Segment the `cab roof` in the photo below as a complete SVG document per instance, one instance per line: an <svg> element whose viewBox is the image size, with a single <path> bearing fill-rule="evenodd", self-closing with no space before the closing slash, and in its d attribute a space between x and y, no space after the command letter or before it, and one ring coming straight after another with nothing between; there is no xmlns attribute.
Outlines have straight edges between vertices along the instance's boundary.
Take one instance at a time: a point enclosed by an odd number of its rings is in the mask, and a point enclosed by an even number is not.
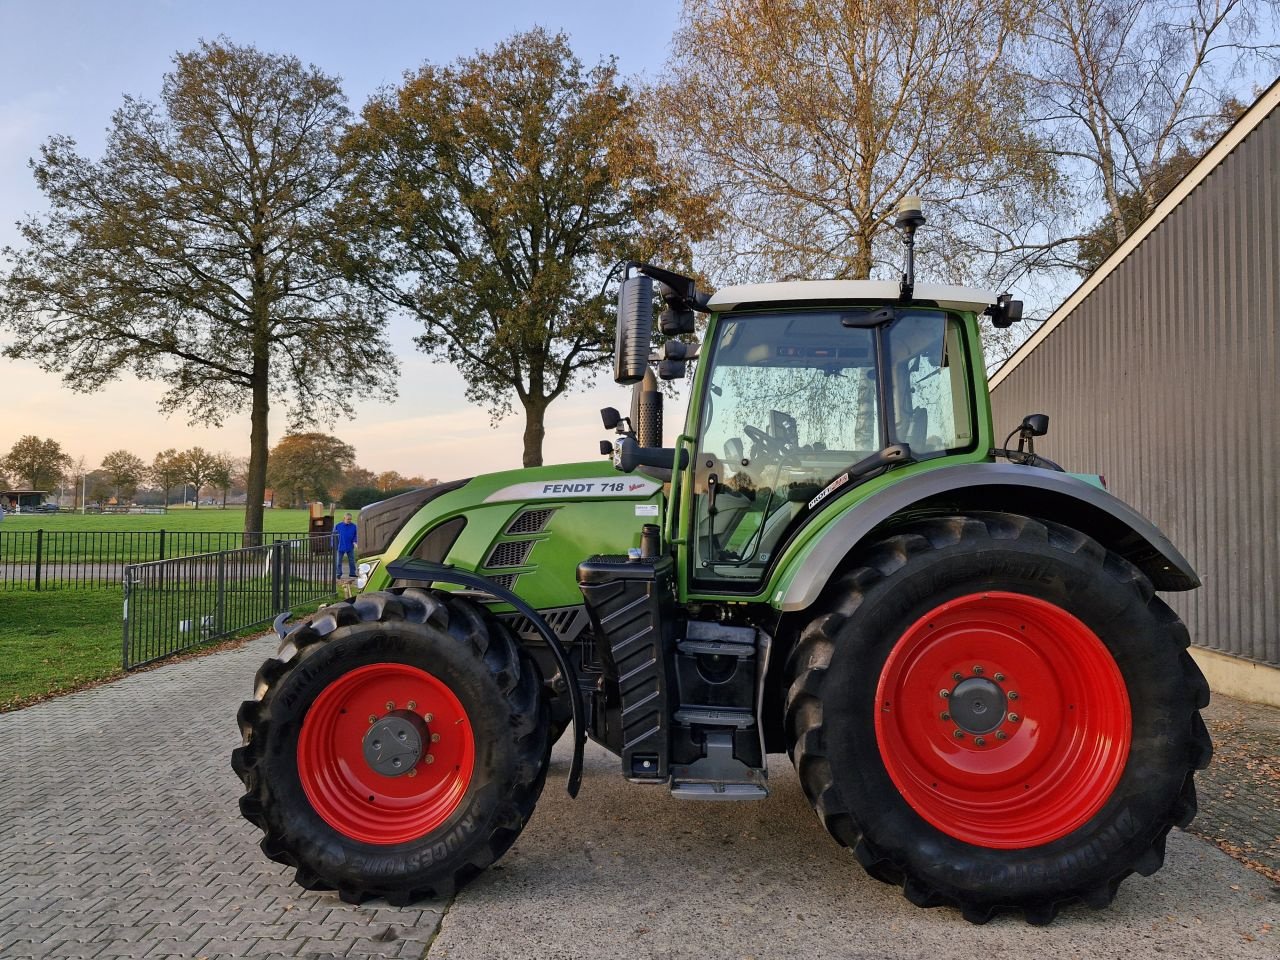
<svg viewBox="0 0 1280 960"><path fill-rule="evenodd" d="M725 312L750 306L784 303L847 301L875 301L898 302L900 293L898 281L882 280L818 280L736 285L720 289L709 299L708 310ZM913 302L934 302L941 308L980 313L997 300L996 291L952 285L916 283Z"/></svg>

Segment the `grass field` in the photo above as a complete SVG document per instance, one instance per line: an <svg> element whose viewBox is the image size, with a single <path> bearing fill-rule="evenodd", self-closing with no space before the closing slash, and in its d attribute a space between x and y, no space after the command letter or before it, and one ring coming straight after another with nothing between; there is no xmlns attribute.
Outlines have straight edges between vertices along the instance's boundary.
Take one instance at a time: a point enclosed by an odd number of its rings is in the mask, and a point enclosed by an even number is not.
<svg viewBox="0 0 1280 960"><path fill-rule="evenodd" d="M0 713L12 710L53 695L122 675L122 592L118 589L85 589L42 592L9 592L0 597L0 690ZM236 637L193 648L177 656L197 654L238 641ZM294 607L295 618L314 611L319 603L314 602ZM239 636L257 636L266 629L266 625L244 630ZM194 616L190 610L184 610L174 616Z"/></svg>
<svg viewBox="0 0 1280 960"><path fill-rule="evenodd" d="M166 514L80 514L76 513L42 514L7 514L0 526L0 533L10 530L89 531L186 531L231 532L243 530L245 514L243 508L219 509L215 507L173 508ZM269 509L264 511L264 532L301 532L308 529L309 515L306 509Z"/></svg>
<svg viewBox="0 0 1280 960"><path fill-rule="evenodd" d="M50 592L13 592L3 595L3 615L0 621L0 711L11 709L31 700L121 673L122 645L122 595L120 590L103 589Z"/></svg>

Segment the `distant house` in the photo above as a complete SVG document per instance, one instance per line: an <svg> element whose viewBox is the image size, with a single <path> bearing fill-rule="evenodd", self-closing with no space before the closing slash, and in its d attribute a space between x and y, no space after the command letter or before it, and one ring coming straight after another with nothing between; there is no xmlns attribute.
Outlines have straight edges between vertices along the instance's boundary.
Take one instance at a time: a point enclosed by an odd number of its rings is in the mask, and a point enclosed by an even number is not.
<svg viewBox="0 0 1280 960"><path fill-rule="evenodd" d="M1062 305L991 379L994 423L1007 430L1033 411L1051 416L1050 433L1037 447L1070 469L1104 474L1112 492L1152 519L1198 570L1204 585L1194 592L1164 595L1189 626L1194 652L1214 690L1280 705L1280 604L1275 601L1280 563L1280 173L1280 85L1270 87L1145 221Z"/></svg>
<svg viewBox="0 0 1280 960"><path fill-rule="evenodd" d="M42 510L48 491L28 489L19 489L0 492L0 498L3 502L6 511L35 512Z"/></svg>

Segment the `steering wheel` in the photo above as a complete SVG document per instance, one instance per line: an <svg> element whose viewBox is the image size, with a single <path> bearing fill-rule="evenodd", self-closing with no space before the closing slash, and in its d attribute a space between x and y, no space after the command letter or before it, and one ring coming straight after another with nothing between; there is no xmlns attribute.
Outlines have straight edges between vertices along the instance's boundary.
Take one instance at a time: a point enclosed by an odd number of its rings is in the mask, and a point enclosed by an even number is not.
<svg viewBox="0 0 1280 960"><path fill-rule="evenodd" d="M782 458L784 451L779 443L764 431L751 425L743 425L743 432L753 444L752 453L752 458L765 457L776 461Z"/></svg>

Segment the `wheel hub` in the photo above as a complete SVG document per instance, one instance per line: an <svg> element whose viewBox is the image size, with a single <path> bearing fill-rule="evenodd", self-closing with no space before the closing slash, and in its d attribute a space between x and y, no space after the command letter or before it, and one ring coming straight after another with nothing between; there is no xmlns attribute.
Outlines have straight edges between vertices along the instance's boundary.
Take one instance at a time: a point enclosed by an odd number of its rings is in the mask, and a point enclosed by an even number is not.
<svg viewBox="0 0 1280 960"><path fill-rule="evenodd" d="M949 699L949 710L952 719L961 730L971 734L985 734L997 729L1005 719L1006 696L999 684L983 677L971 677L960 682L954 688Z"/></svg>
<svg viewBox="0 0 1280 960"><path fill-rule="evenodd" d="M363 843L394 844L419 839L446 823L466 797L476 763L475 737L469 716L448 682L418 667L394 660L361 666L341 674L321 690L307 710L298 735L297 758L299 779L312 807L323 820L347 838Z"/></svg>
<svg viewBox="0 0 1280 960"><path fill-rule="evenodd" d="M423 752L423 746L428 740L429 735L426 723L416 713L406 710L397 710L381 718L371 725L362 742L363 755L370 768L381 775L391 777L403 776L415 768Z"/></svg>
<svg viewBox="0 0 1280 960"><path fill-rule="evenodd" d="M877 743L889 777L910 806L934 827L963 842L998 849L1024 848L1044 844L1069 834L1103 808L1124 770L1132 736L1130 707L1124 677L1106 645L1087 625L1058 605L1029 595L1002 591L983 591L943 602L910 625L888 653L877 688L875 719Z"/></svg>

